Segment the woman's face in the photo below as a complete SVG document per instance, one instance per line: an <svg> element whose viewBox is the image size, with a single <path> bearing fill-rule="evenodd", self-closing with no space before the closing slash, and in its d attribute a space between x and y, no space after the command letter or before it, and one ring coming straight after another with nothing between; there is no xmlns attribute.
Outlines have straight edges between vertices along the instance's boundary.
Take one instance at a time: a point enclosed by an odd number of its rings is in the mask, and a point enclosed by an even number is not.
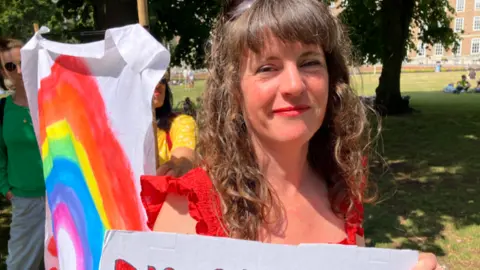
<svg viewBox="0 0 480 270"><path fill-rule="evenodd" d="M21 61L20 48L14 48L10 50L1 53L0 57L1 67L1 72L5 78L11 80L15 87L15 89L19 89L24 87L23 83L21 65Z"/></svg>
<svg viewBox="0 0 480 270"><path fill-rule="evenodd" d="M307 143L321 126L326 112L328 98L329 76L325 58L323 50L317 46L298 43L284 43L272 36L265 44L269 44L260 54L256 54L251 51L246 52L242 60L241 77L241 88L244 99L244 111L251 133L261 141L269 143L290 142Z"/></svg>
<svg viewBox="0 0 480 270"><path fill-rule="evenodd" d="M166 84L161 82L159 82L156 87L154 93L153 100L154 106L155 108L159 108L163 106L165 100Z"/></svg>

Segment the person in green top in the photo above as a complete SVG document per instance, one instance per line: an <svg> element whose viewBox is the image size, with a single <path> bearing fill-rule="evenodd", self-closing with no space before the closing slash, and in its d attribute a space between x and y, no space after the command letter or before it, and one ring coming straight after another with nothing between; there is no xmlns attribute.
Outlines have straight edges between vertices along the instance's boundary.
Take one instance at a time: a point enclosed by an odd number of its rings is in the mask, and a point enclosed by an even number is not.
<svg viewBox="0 0 480 270"><path fill-rule="evenodd" d="M471 84L467 81L467 77L464 75L462 75L461 78L461 80L457 82L456 94L457 93L468 92L468 91L471 86Z"/></svg>
<svg viewBox="0 0 480 270"><path fill-rule="evenodd" d="M0 121L0 192L12 203L12 221L10 227L10 237L8 244L7 270L41 269L42 265L44 250L45 220L45 189L42 160L32 124L25 90L21 73L21 63L20 50L23 45L20 41L12 39L0 39L1 79L7 78L12 82L15 89L15 93L4 100L3 110L0 115L4 117Z"/></svg>

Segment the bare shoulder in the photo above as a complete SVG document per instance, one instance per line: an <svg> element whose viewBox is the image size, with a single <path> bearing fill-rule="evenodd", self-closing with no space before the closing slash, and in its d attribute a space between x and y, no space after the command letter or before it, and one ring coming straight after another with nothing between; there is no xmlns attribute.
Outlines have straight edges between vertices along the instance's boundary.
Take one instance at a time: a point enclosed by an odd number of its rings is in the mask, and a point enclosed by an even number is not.
<svg viewBox="0 0 480 270"><path fill-rule="evenodd" d="M169 194L167 197L157 218L153 230L155 231L175 233L190 234L195 234L196 221L189 215L188 206L188 201L186 197L174 194Z"/></svg>

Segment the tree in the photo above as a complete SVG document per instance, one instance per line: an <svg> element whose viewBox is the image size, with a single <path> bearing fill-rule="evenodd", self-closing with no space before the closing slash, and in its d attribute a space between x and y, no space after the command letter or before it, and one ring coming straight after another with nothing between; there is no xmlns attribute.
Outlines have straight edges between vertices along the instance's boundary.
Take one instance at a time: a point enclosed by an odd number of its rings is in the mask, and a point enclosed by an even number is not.
<svg viewBox="0 0 480 270"><path fill-rule="evenodd" d="M39 23L39 25L45 25L54 30L61 31L63 26L63 19L61 15L61 12L51 0L0 0L0 36L20 39L25 41L31 38L34 32L33 23Z"/></svg>
<svg viewBox="0 0 480 270"><path fill-rule="evenodd" d="M203 67L205 60L204 47L206 46L210 31L212 25L215 17L218 13L220 6L217 0L191 0L187 1L169 0L149 0L149 6L150 28L152 34L162 43L166 45L176 38L173 52L172 50L172 64L179 65L182 61L190 65L194 68ZM67 18L79 18L79 20L86 20L92 16L94 21L92 30L104 30L108 28L122 26L138 22L138 17L136 4L136 0L59 0L58 5L63 11L63 15ZM93 11L93 16L90 15L89 11ZM97 36L97 38L102 38L102 36Z"/></svg>
<svg viewBox="0 0 480 270"><path fill-rule="evenodd" d="M383 66L376 93L375 105L381 114L399 114L411 111L408 100L402 98L400 88L400 79L402 62L406 59L408 50L416 49L414 42L416 37L425 44L442 44L446 49L453 45L458 46L458 35L449 27L453 19L454 10L449 4L448 0L342 0L341 6L344 10L338 15L342 22L347 25L351 41L359 63L370 63L375 64L381 62Z"/></svg>
<svg viewBox="0 0 480 270"><path fill-rule="evenodd" d="M175 49L172 54L172 64L178 65L183 61L195 68L200 68L205 66L205 50L213 23L220 9L220 3L216 0L192 0L188 1L168 0L151 0L149 5L151 17L151 30L154 35L162 41L166 42L175 38L180 38L175 45Z"/></svg>
<svg viewBox="0 0 480 270"><path fill-rule="evenodd" d="M110 28L122 26L129 24L133 24L138 22L137 7L137 0L58 0L57 6L63 10L63 15L67 18L74 19L80 22L87 22L92 19L92 23L84 23L80 25L77 30L104 30Z"/></svg>

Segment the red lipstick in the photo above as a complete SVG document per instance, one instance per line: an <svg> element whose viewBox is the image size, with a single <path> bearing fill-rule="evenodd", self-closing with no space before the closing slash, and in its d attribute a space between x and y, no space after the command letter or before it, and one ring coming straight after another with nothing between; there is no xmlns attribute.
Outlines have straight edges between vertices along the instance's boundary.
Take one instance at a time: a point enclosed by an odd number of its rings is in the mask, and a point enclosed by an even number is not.
<svg viewBox="0 0 480 270"><path fill-rule="evenodd" d="M306 105L299 105L295 106L292 106L280 108L273 110L273 113L277 115L288 116L297 116L302 114L310 109L310 106Z"/></svg>

